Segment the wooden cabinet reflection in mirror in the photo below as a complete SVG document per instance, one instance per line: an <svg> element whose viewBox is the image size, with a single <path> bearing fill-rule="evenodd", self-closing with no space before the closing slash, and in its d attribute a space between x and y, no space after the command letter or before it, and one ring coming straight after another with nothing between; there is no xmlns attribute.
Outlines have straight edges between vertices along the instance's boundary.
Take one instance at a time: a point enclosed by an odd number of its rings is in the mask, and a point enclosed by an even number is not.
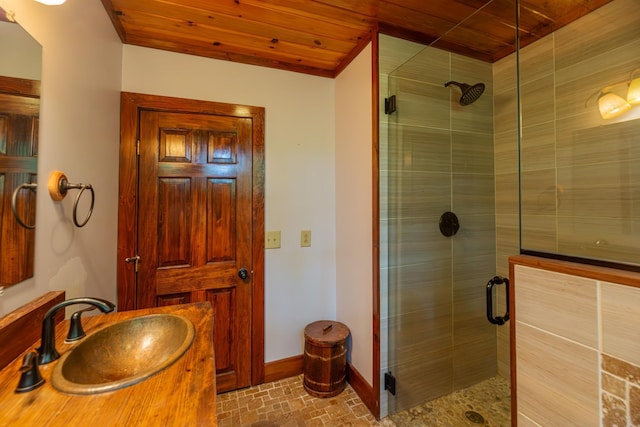
<svg viewBox="0 0 640 427"><path fill-rule="evenodd" d="M18 186L25 183L35 183L37 176L38 133L40 81L0 76L0 228L1 232L0 243L0 252L2 256L0 274L0 286L7 287L20 282L33 276L34 256L35 230L25 228L16 220L11 206L13 193ZM35 224L35 216L36 196L34 191L24 190L18 193L16 203L17 213L26 224Z"/></svg>

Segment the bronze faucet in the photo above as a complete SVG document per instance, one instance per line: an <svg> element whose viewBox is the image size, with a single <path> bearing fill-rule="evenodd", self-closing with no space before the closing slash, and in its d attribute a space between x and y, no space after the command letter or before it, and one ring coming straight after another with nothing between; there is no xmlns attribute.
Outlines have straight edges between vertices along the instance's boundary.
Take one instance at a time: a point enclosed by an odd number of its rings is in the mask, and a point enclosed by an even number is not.
<svg viewBox="0 0 640 427"><path fill-rule="evenodd" d="M55 345L55 335L54 316L59 310L67 306L75 304L87 304L98 308L101 312L105 313L112 312L115 308L114 304L106 300L97 298L83 297L79 298L75 298L60 302L49 309L46 313L43 319L42 328L41 345L38 349L38 364L41 365L49 363L58 359L60 355L57 351Z"/></svg>

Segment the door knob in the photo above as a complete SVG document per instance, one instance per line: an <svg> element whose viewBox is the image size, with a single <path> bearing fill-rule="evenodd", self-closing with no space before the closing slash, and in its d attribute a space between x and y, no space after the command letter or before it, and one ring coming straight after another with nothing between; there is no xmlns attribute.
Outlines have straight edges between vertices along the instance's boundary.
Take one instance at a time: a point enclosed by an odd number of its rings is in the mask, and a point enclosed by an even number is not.
<svg viewBox="0 0 640 427"><path fill-rule="evenodd" d="M238 275L240 279L245 280L249 277L249 273L247 269L243 268L242 268L238 271Z"/></svg>

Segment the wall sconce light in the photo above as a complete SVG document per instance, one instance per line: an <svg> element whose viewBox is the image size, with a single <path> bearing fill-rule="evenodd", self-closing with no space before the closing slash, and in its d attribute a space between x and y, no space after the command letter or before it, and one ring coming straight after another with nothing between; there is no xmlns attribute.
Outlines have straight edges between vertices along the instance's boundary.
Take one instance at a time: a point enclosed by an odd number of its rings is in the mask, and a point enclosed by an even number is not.
<svg viewBox="0 0 640 427"><path fill-rule="evenodd" d="M45 5L51 5L53 6L60 5L66 2L66 0L35 0L35 1Z"/></svg>
<svg viewBox="0 0 640 427"><path fill-rule="evenodd" d="M615 93L610 92L602 93L602 91L598 99L598 106L602 119L610 119L622 114L626 112L631 109L631 105L623 98Z"/></svg>
<svg viewBox="0 0 640 427"><path fill-rule="evenodd" d="M630 80L628 80L609 85L599 90L590 96L585 103L586 108L590 100L597 96L598 107L600 114L603 119L610 119L618 116L630 110L634 105L640 105L640 77L633 77L640 69L636 69L631 73ZM627 92L626 99L616 93L615 89L623 85L627 87Z"/></svg>
<svg viewBox="0 0 640 427"><path fill-rule="evenodd" d="M640 105L640 77L637 77L631 81L628 91L627 96L627 102L632 105Z"/></svg>

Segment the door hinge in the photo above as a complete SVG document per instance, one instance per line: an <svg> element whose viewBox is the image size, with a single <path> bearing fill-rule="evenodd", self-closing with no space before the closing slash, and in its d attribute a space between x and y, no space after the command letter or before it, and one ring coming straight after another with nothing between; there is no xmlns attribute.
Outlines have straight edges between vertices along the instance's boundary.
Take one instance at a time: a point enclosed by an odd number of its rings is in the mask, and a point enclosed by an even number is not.
<svg viewBox="0 0 640 427"><path fill-rule="evenodd" d="M385 390L387 390L393 395L397 394L396 393L396 379L390 372L386 372L388 373L385 373L384 380Z"/></svg>
<svg viewBox="0 0 640 427"><path fill-rule="evenodd" d="M391 97L387 98L385 98L385 114L389 115L390 114L395 113L397 108L396 101L396 95L392 95Z"/></svg>
<svg viewBox="0 0 640 427"><path fill-rule="evenodd" d="M139 156L140 154L140 142L139 138L136 142L136 155Z"/></svg>

